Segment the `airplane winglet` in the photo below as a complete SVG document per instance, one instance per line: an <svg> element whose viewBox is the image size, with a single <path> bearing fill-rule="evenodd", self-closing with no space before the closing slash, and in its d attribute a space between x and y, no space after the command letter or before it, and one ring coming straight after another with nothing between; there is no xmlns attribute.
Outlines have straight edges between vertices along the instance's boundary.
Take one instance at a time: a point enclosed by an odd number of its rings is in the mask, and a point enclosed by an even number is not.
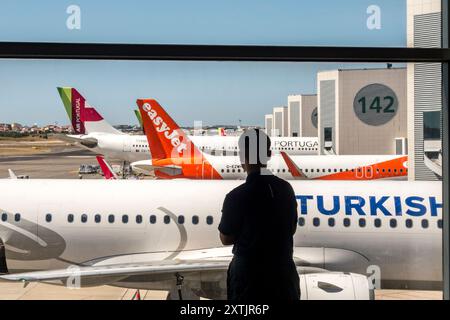
<svg viewBox="0 0 450 320"><path fill-rule="evenodd" d="M282 151L281 154L290 172L295 179L307 178L305 176L298 167L292 160L286 152Z"/></svg>
<svg viewBox="0 0 450 320"><path fill-rule="evenodd" d="M103 156L96 156L96 158L104 175L105 179L110 180L117 180L118 178L111 167L105 160Z"/></svg>

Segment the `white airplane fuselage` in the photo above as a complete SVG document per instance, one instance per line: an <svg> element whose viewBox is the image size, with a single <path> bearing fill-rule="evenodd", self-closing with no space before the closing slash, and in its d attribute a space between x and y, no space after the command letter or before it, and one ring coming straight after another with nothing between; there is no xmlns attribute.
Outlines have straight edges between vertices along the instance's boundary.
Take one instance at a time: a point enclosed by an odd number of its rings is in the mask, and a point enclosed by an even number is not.
<svg viewBox="0 0 450 320"><path fill-rule="evenodd" d="M113 258L131 254L142 254L159 260L169 257L173 259L189 251L221 247L217 228L220 220L222 203L226 194L243 181L164 181L88 180L5 180L0 182L0 241L5 244L7 262L10 272L58 269L74 264L87 264ZM370 265L379 268L384 285L388 287L435 288L440 286L442 270L441 233L441 182L397 182L393 181L357 182L292 181L292 185L298 198L299 226L294 237L295 251L303 265L366 274Z"/></svg>
<svg viewBox="0 0 450 320"><path fill-rule="evenodd" d="M93 145L85 144L79 144L84 148L103 155L107 158L131 162L150 159L151 155L146 136L140 135L117 134L97 132L93 132L83 135L70 135L70 137L88 141L94 139L97 143ZM205 153L211 153L217 155L237 155L238 136L188 136L197 147ZM273 140L273 148L274 152L283 151L291 155L314 155L318 154L318 138L302 138L274 137Z"/></svg>

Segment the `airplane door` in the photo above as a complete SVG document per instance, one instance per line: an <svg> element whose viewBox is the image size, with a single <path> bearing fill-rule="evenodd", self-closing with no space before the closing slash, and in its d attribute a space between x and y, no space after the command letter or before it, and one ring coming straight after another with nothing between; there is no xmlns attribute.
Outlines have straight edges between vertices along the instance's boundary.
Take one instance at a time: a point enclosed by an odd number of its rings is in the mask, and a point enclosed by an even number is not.
<svg viewBox="0 0 450 320"><path fill-rule="evenodd" d="M123 151L126 152L131 152L131 142L129 137L124 137L123 142Z"/></svg>

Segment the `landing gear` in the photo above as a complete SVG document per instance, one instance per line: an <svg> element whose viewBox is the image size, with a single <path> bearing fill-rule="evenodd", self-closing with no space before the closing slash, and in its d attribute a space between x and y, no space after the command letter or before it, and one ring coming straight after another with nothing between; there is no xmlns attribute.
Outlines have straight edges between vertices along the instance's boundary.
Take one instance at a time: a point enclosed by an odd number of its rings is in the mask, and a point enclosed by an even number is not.
<svg viewBox="0 0 450 320"><path fill-rule="evenodd" d="M184 280L184 277L182 276L178 273L175 274L176 278L176 284L178 291L179 300L183 300L182 295L182 288Z"/></svg>

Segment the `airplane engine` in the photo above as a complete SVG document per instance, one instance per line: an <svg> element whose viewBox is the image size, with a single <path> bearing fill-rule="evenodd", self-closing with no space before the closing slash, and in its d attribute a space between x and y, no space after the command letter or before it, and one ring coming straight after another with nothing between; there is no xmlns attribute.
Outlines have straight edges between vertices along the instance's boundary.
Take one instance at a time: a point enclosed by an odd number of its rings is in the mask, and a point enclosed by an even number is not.
<svg viewBox="0 0 450 320"><path fill-rule="evenodd" d="M299 270L301 294L301 300L374 300L374 292L370 285L367 277L363 275L353 273L333 272L307 273L302 274L302 270Z"/></svg>

